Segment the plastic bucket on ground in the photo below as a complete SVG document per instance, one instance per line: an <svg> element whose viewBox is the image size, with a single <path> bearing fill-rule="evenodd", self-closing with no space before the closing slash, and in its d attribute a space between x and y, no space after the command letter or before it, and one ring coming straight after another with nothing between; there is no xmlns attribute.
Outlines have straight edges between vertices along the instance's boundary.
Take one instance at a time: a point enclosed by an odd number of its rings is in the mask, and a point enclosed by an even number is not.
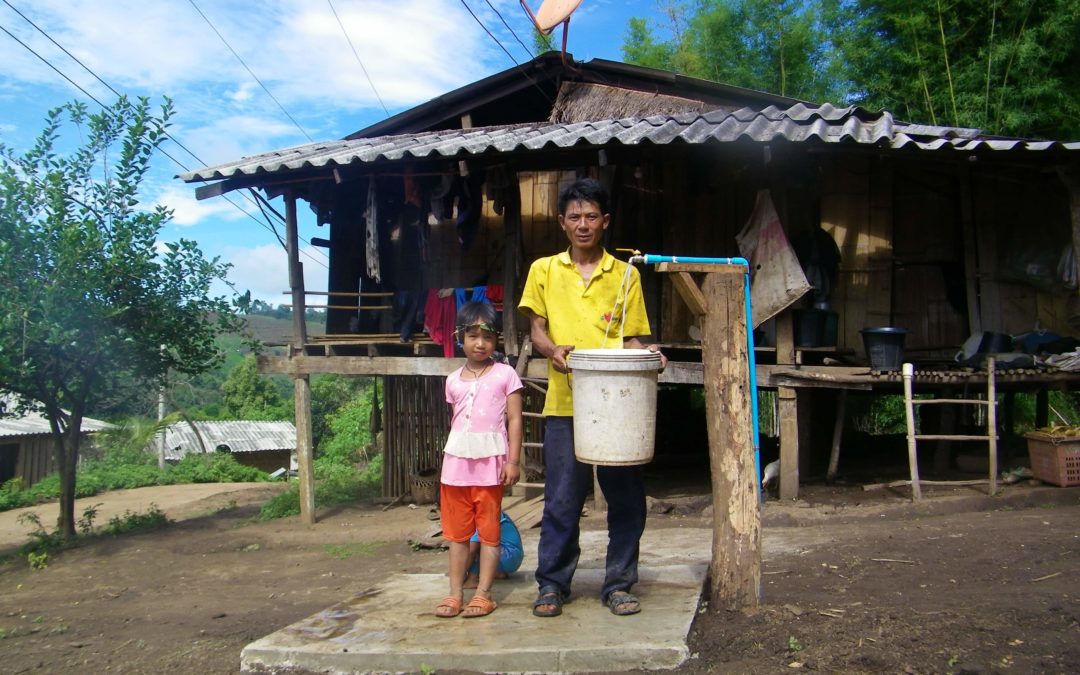
<svg viewBox="0 0 1080 675"><path fill-rule="evenodd" d="M903 348L907 329L895 327L873 327L860 330L872 370L881 371L894 371L900 369L903 361Z"/></svg>
<svg viewBox="0 0 1080 675"><path fill-rule="evenodd" d="M640 349L592 349L571 351L568 363L573 372L574 439L576 459L586 463L602 465L634 465L648 463L654 455L657 381L661 361L660 354Z"/></svg>

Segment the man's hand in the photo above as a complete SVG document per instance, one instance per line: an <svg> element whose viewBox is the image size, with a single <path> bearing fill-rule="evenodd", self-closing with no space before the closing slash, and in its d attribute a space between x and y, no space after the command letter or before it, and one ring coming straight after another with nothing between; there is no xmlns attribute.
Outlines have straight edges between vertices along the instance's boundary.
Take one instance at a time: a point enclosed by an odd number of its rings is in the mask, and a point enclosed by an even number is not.
<svg viewBox="0 0 1080 675"><path fill-rule="evenodd" d="M659 354L661 359L661 366L659 370L661 372L665 369L668 362L667 357L660 352L659 344L652 344L647 347L648 351Z"/></svg>
<svg viewBox="0 0 1080 675"><path fill-rule="evenodd" d="M574 345L555 345L551 358L553 365L556 371L562 373L569 373L570 370L567 359L570 352L574 350Z"/></svg>

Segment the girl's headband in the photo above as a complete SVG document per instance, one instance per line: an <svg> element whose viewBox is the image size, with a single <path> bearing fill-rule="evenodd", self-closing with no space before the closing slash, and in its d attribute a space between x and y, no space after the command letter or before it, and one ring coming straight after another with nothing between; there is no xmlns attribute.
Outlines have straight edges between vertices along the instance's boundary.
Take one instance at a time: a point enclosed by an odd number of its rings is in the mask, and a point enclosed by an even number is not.
<svg viewBox="0 0 1080 675"><path fill-rule="evenodd" d="M455 332L463 333L470 328L480 328L480 329L494 334L499 335L500 331L494 326L485 322L478 322L473 324L463 325L458 325Z"/></svg>

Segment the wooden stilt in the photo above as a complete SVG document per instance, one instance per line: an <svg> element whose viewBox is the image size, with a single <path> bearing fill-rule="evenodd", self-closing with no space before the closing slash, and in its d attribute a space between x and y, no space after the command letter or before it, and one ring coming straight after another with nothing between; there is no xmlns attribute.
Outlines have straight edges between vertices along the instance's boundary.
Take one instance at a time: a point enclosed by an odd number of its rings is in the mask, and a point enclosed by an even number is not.
<svg viewBox="0 0 1080 675"><path fill-rule="evenodd" d="M297 441L298 474L300 493L300 519L306 524L314 524L316 520L315 515L313 465L313 447L311 412L311 393L309 376L303 375L294 378L295 414Z"/></svg>
<svg viewBox="0 0 1080 675"><path fill-rule="evenodd" d="M989 438L989 493L992 497L997 491L998 459L996 399L995 370L996 366L994 357L987 357L987 434Z"/></svg>
<svg viewBox="0 0 1080 675"><path fill-rule="evenodd" d="M827 483L834 481L838 471L838 464L842 434L846 402L848 391L847 389L840 389L837 398L837 407L833 430L832 443L830 458L827 474Z"/></svg>

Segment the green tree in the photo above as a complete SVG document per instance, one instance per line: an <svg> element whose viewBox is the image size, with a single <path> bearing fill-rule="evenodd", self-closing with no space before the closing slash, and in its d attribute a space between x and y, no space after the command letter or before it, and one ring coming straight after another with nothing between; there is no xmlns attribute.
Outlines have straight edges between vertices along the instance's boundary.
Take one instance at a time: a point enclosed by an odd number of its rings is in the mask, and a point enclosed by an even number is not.
<svg viewBox="0 0 1080 675"><path fill-rule="evenodd" d="M729 0L722 2L699 1L692 4L669 3L665 8L670 39L658 41L646 19L631 18L623 47L624 58L633 63L670 70L701 78L807 100L830 100L838 95L833 52L822 25L817 3L804 0Z"/></svg>
<svg viewBox="0 0 1080 675"><path fill-rule="evenodd" d="M372 379L345 376L332 374L313 375L311 382L312 427L313 445L318 454L331 433L331 420L336 413L371 388Z"/></svg>
<svg viewBox="0 0 1080 675"><path fill-rule="evenodd" d="M229 373L222 385L222 391L226 413L232 419L269 421L278 420L292 420L293 414L290 399L284 395L272 377L264 376L258 374L256 356L248 355L235 367Z"/></svg>
<svg viewBox="0 0 1080 675"><path fill-rule="evenodd" d="M239 328L233 305L226 298L210 296L210 283L225 278L228 266L215 259L207 260L194 242L184 240L159 246L157 237L172 213L162 206L148 211L139 206L139 190L155 151L163 141L173 107L167 98L159 114L152 113L147 98L133 103L123 97L100 114L88 114L84 104L71 103L51 111L35 144L22 155L0 145L0 383L18 396L20 407L39 406L49 419L60 482L59 532L68 538L75 535L74 499L81 424L89 404L158 385L165 372L197 373L213 367L221 357L214 340L220 332ZM59 154L55 147L66 122L74 126L80 143L67 155Z"/></svg>
<svg viewBox="0 0 1080 675"><path fill-rule="evenodd" d="M1041 137L1080 138L1080 71L1076 67L1080 54L1080 0L823 0L825 21L848 68L850 80L854 83L853 99L868 107L886 107L911 122L979 128L989 133Z"/></svg>

